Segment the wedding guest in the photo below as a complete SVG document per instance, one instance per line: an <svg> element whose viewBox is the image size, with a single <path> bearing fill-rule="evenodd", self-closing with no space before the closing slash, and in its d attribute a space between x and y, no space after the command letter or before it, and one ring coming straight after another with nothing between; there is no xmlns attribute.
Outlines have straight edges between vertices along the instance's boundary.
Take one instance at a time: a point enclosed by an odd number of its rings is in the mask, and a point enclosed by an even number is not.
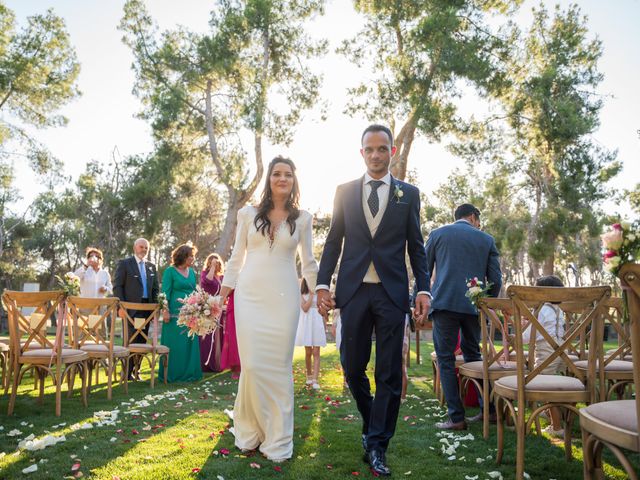
<svg viewBox="0 0 640 480"><path fill-rule="evenodd" d="M220 371L220 360L222 345L222 329L218 328L214 333L200 337L200 348L201 366L203 371L216 372ZM223 277L224 268L224 264L220 256L216 252L207 256L200 278L200 285L204 291L214 296L219 294ZM220 322L224 323L224 312Z"/></svg>
<svg viewBox="0 0 640 480"><path fill-rule="evenodd" d="M150 245L147 239L139 238L133 244L134 255L119 261L114 277L113 288L114 295L123 301L137 303L157 303L159 288L156 266L147 260ZM137 362L131 361L129 365L129 378L133 381L133 372L139 369ZM130 343L145 343L144 337L138 335L132 339ZM132 337L135 331L134 326L127 322L128 337ZM137 311L128 311L129 318L136 318ZM120 317L125 318L124 310L120 309ZM148 334L149 324L144 329L144 334Z"/></svg>
<svg viewBox="0 0 640 480"><path fill-rule="evenodd" d="M82 265L73 273L80 278L80 297L99 298L108 296L112 294L113 290L110 274L103 267L103 254L101 250L94 247L87 247L85 252L86 254L86 264Z"/></svg>
<svg viewBox="0 0 640 480"><path fill-rule="evenodd" d="M233 289L229 294L225 305L222 338L223 336L220 363L220 371L229 370L232 372L231 378L237 380L240 378L241 366L236 330L235 313L235 292Z"/></svg>
<svg viewBox="0 0 640 480"><path fill-rule="evenodd" d="M465 296L467 279L476 277L482 281L491 283L489 296L498 296L502 282L498 251L492 236L480 230L480 211L472 204L462 204L454 212L455 222L436 229L430 235L426 243L426 250L428 273L432 277L435 268L438 273L432 287L433 299L431 314L433 321L433 339L439 367L442 386L448 409L449 421L435 423L436 428L448 430L465 430L467 426L464 407L459 394L459 387L455 369L455 351L459 333L461 337L461 347L465 362L480 361L481 357L479 345L481 333L477 310L472 302ZM473 422L482 420L482 413L468 419ZM491 416L495 415L494 408L490 408Z"/></svg>
<svg viewBox="0 0 640 480"><path fill-rule="evenodd" d="M537 318L540 324L558 345L562 344L564 340L564 314L557 304L545 302L538 312ZM544 338L540 331L536 332L535 347L535 356L534 367L537 367L553 353L554 349ZM551 423L543 431L551 436L560 438L564 438L564 430L562 427L561 413L559 407L552 407L548 409ZM536 279L535 286L544 287L564 287L564 284L559 277L552 275L540 277ZM546 375L552 375L557 373L561 373L565 370L563 360L558 356L549 366L541 372ZM531 324L523 331L523 343L529 343L531 334Z"/></svg>
<svg viewBox="0 0 640 480"><path fill-rule="evenodd" d="M197 253L197 248L189 243L177 246L171 253L171 265L163 272L162 287L162 292L166 295L169 309L163 311L163 318L164 322L161 339L161 343L170 349L167 378L167 382L177 382L196 381L202 378L200 359L199 338L187 336L187 327L177 325L178 314L182 305L179 300L187 297L196 289L197 277L192 267ZM158 373L160 380L164 380L164 369L160 367Z"/></svg>
<svg viewBox="0 0 640 480"><path fill-rule="evenodd" d="M301 282L301 308L295 343L295 346L305 346L306 384L311 386L315 390L321 389L318 381L320 368L320 347L326 347L326 329L325 318L318 313L317 306L317 297L312 293L309 290L306 280L303 278Z"/></svg>

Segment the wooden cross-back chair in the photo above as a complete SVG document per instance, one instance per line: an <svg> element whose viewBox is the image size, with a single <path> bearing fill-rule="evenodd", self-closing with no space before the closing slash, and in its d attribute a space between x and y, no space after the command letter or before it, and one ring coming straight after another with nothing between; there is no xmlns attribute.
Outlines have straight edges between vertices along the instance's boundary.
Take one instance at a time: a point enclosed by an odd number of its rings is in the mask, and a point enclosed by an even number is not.
<svg viewBox="0 0 640 480"><path fill-rule="evenodd" d="M510 355L514 352L515 345L509 341L509 327L512 323L511 318L512 305L510 299L496 298L482 298L479 303L479 318L481 330L481 348L482 360L464 363L458 367L461 381L461 396L465 392L469 382L475 386L483 400L483 435L485 439L489 437L489 410L491 399L491 385L498 379L508 375L513 375L516 370L516 362L510 359ZM503 343L501 347L495 348L496 333L500 333Z"/></svg>
<svg viewBox="0 0 640 480"><path fill-rule="evenodd" d="M626 387L633 384L633 366L630 361L625 361L623 357L630 355L630 342L624 326L621 321L622 315L622 305L620 297L612 297L603 302L602 309L603 321L609 323L618 334L619 347L605 354L602 364L604 368L601 373L600 363L596 364L596 376L602 380L598 387L600 401L606 400L616 393L621 399ZM578 370L577 376L584 379L588 374L588 361L586 357L586 342L582 341L580 357L574 363Z"/></svg>
<svg viewBox="0 0 640 480"><path fill-rule="evenodd" d="M123 329L125 341L125 345L129 351L129 362L134 362L134 366L138 371L141 366L142 360L146 359L149 364L151 371L150 385L154 389L155 371L155 366L164 364L164 382L167 383L167 378L169 355L169 348L158 343L158 320L160 309L159 304L138 303L120 301L120 306L124 311L124 322ZM153 329L151 338L144 332L145 328L148 324L152 324ZM127 325L133 326L133 334L129 335L129 329ZM137 314L132 318L129 313L134 310ZM144 343L134 343L134 341L144 341ZM139 316L141 314L147 315L143 317Z"/></svg>
<svg viewBox="0 0 640 480"><path fill-rule="evenodd" d="M87 406L86 384L88 354L80 350L65 348L64 341L66 310L63 291L27 292L5 291L2 297L8 311L11 357L11 393L8 409L9 416L13 413L18 387L22 380L24 373L31 368L35 370L40 387L40 400L43 401L45 380L48 374L52 377L56 391L56 416L61 415L61 390L64 376L68 373L73 377L78 370L82 378L82 403ZM45 325L56 312L58 324L54 341L47 338ZM22 308L33 308L36 310L30 315L24 315ZM70 381L70 392L73 385ZM26 340L22 339L24 333Z"/></svg>
<svg viewBox="0 0 640 480"><path fill-rule="evenodd" d="M640 383L640 362L636 361L633 365L634 382L636 387L635 400L619 400L603 402L590 405L580 410L580 421L582 436L584 475L585 479L599 479L604 477L601 458L602 451L605 446L612 451L621 464L631 480L638 480L638 465L634 467L625 454L625 451L640 453L640 395L637 387ZM627 264L622 267L618 275L623 283L628 289L628 301L630 321L628 325L629 341L632 352L633 358L638 359L640 355L640 264Z"/></svg>
<svg viewBox="0 0 640 480"><path fill-rule="evenodd" d="M119 363L122 367L120 380L125 392L128 392L128 365L129 351L126 347L115 345L116 312L118 308L118 299L114 297L106 298L88 298L72 296L67 299L67 304L71 320L72 343L74 347L87 353L89 357L88 391L91 391L92 371L96 370L96 384L98 380L98 373L101 365L103 367L107 376L107 398L112 399L112 383Z"/></svg>
<svg viewBox="0 0 640 480"><path fill-rule="evenodd" d="M596 362L602 362L603 303L612 295L609 287L568 288L511 286L507 290L507 294L512 303L513 319L515 330L516 374L502 377L493 384L498 418L497 440L498 446L496 459L498 464L502 462L504 443L504 410L513 419L516 431L516 479L524 479L525 437L540 413L550 407L561 407L565 413L565 453L567 460L571 459L571 428L574 414L578 414L575 403L590 403L596 401ZM585 306L583 312L576 315L571 329L558 344L540 324L535 314L545 302L555 303L572 302ZM579 379L579 371L569 356L580 336L589 336L587 375ZM535 353L538 332L554 350L540 365L535 365ZM542 373L557 359L561 359L564 369L576 376L560 375L549 375ZM525 345L523 334L527 324L531 326L528 345L528 358L524 354ZM537 405L528 416L526 406L530 404Z"/></svg>

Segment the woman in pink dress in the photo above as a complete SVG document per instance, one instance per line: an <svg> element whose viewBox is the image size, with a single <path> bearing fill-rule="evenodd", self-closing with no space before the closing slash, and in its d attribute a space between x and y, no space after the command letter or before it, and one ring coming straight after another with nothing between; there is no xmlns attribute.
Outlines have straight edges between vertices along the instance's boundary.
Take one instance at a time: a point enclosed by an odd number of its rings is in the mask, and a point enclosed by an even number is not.
<svg viewBox="0 0 640 480"><path fill-rule="evenodd" d="M217 372L221 371L220 363L223 338L222 330L219 328L212 334L200 337L200 355L202 372ZM205 262L205 266L201 273L200 284L203 290L212 295L218 295L221 287L221 282L223 277L224 265L220 257L216 252L208 255Z"/></svg>
<svg viewBox="0 0 640 480"><path fill-rule="evenodd" d="M223 316L223 342L220 365L221 370L231 369L233 379L239 379L241 368L236 333L236 329L234 313L234 292L232 291L227 299L227 307L226 312Z"/></svg>

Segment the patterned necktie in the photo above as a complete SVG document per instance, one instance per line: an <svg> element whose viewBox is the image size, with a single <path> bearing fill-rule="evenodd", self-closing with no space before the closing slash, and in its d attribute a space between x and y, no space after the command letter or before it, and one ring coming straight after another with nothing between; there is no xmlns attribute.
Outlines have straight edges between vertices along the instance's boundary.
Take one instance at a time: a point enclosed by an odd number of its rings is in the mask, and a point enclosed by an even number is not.
<svg viewBox="0 0 640 480"><path fill-rule="evenodd" d="M143 288L143 298L148 298L147 281L146 270L145 265L143 261L140 261L138 265L139 265L139 269L141 277L141 280Z"/></svg>
<svg viewBox="0 0 640 480"><path fill-rule="evenodd" d="M367 202L369 206L372 216L375 217L379 210L379 200L377 190L384 182L379 180L372 180L368 182L371 187L371 192L368 198Z"/></svg>

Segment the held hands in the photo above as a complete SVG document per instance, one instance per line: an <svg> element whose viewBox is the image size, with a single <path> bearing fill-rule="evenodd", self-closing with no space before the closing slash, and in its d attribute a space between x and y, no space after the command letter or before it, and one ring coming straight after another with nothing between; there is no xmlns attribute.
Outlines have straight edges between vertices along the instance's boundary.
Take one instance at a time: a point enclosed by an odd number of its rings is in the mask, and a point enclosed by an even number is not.
<svg viewBox="0 0 640 480"><path fill-rule="evenodd" d="M427 317L430 308L431 300L428 295L424 294L420 294L416 296L415 307L413 312L413 316L416 322L419 326L423 326Z"/></svg>
<svg viewBox="0 0 640 480"><path fill-rule="evenodd" d="M335 301L331 297L329 290L325 289L320 289L316 291L317 295L317 307L319 312L325 319L328 315L329 311L335 308Z"/></svg>

